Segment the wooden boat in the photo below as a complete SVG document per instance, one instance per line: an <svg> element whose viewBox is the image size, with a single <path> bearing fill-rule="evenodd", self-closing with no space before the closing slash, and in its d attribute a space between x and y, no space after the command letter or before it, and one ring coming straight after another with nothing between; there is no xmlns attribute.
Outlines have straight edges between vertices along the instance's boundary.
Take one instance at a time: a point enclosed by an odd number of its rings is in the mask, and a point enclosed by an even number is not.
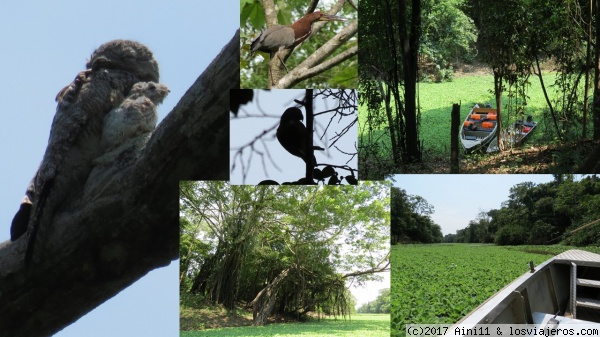
<svg viewBox="0 0 600 337"><path fill-rule="evenodd" d="M475 326L479 324L538 324L544 326L550 322L554 324L577 323L591 324L600 327L600 255L580 250L569 250L554 257L534 268L505 287L482 304L458 322L462 326Z"/></svg>
<svg viewBox="0 0 600 337"><path fill-rule="evenodd" d="M496 109L492 108L481 108L477 105L475 105L466 118L460 131L459 136L464 149L467 153L487 145L494 137L497 126L497 118Z"/></svg>
<svg viewBox="0 0 600 337"><path fill-rule="evenodd" d="M525 121L519 120L512 124L508 129L509 130L502 131L502 136L504 141L511 147L517 146L521 145L527 136L534 130L537 125L537 122L534 122L531 115L529 115ZM499 150L497 137L494 137L490 143L487 149L487 153L495 152Z"/></svg>

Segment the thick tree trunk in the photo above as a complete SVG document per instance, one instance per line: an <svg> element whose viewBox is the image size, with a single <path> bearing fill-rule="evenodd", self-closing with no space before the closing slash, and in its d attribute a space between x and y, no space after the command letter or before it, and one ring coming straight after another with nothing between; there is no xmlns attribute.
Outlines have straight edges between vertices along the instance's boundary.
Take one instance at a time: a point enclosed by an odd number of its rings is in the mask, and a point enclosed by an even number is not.
<svg viewBox="0 0 600 337"><path fill-rule="evenodd" d="M386 8L385 13L385 19L387 23L385 27L386 38L390 45L389 51L392 55L391 74L390 78L385 78L386 90L387 94L385 96L386 112L390 129L390 133L392 148L392 153L394 164L399 165L401 161L400 153L402 153L403 141L401 134L404 131L399 128L397 121L403 117L397 112L401 111L397 108L402 104L398 89L400 85L399 72L399 65L400 61L396 52L396 37L394 33L394 27L391 8L390 4L390 0L385 1ZM390 103L390 92L393 92L396 108L396 114L395 119L392 115L392 111Z"/></svg>
<svg viewBox="0 0 600 337"><path fill-rule="evenodd" d="M398 134L395 121L392 114L392 108L390 102L391 98L391 94L390 85L386 85L385 90L383 87L384 83L382 81L378 81L379 89L381 94L384 99L385 109L387 119L390 131L390 137L392 148L392 153L393 159L395 164L400 164L399 149L397 134Z"/></svg>
<svg viewBox="0 0 600 337"><path fill-rule="evenodd" d="M283 281L288 276L289 269L285 269L270 283L260 291L252 302L253 310L253 325L258 326L262 326L266 324L268 318L271 314L277 298L277 295L281 287Z"/></svg>
<svg viewBox="0 0 600 337"><path fill-rule="evenodd" d="M401 21L400 28L400 40L403 57L404 95L404 102L405 104L404 115L406 122L405 128L406 136L406 152L408 162L415 162L421 159L417 127L416 85L417 81L418 55L420 32L421 14L421 0L412 0L412 7L410 30L410 34L408 31L407 17L406 13L407 5L406 0L399 0L399 17Z"/></svg>
<svg viewBox="0 0 600 337"><path fill-rule="evenodd" d="M63 205L69 212L55 214L51 225L57 230L50 237L44 259L26 269L23 258L27 241L26 236L14 242L0 243L0 304L0 336L49 336L81 317L154 269L167 265L179 255L178 186L180 180L228 180L229 162L227 154L229 143L229 90L239 86L239 30L232 39L181 99L177 105L160 124L138 157L124 167L122 163L104 166L106 182L90 181L86 182L105 188L90 200L77 200L81 208L75 208L71 205Z"/></svg>
<svg viewBox="0 0 600 337"><path fill-rule="evenodd" d="M206 286L207 288L208 277L212 274L215 267L217 261L221 259L221 255L216 255L221 253L222 250L218 247L215 254L210 256L209 258L205 260L195 278L190 290L190 292L194 293L205 294Z"/></svg>
<svg viewBox="0 0 600 337"><path fill-rule="evenodd" d="M212 286L211 298L214 303L222 303L225 308L229 310L235 309L235 302L237 295L237 288L240 270L242 265L244 252L246 244L242 244L241 246L237 245L229 248L231 251L226 254L222 262L216 270L215 281Z"/></svg>
<svg viewBox="0 0 600 337"><path fill-rule="evenodd" d="M242 205L240 201L235 201L236 213L229 215L225 220L224 225L228 234L225 239L219 243L220 251L216 251L218 255L224 257L217 260L217 265L213 269L212 273L204 276L210 279L210 299L215 303L222 303L227 310L235 310L235 302L237 298L240 273L246 253L251 246L255 231L258 226L258 218L261 210L264 206L263 202L266 193L266 189L262 188L259 193L258 198Z"/></svg>
<svg viewBox="0 0 600 337"><path fill-rule="evenodd" d="M421 34L421 0L412 0L412 17L410 41L411 49L410 66L411 94L412 96L406 98L408 103L410 100L411 110L407 110L412 114L411 120L411 124L407 123L407 139L409 159L411 161L421 161L421 149L418 137L417 104L417 91L418 59L419 45Z"/></svg>
<svg viewBox="0 0 600 337"><path fill-rule="evenodd" d="M594 149L587 157L584 163L576 169L575 173L580 174L596 174L600 173L600 145L597 141Z"/></svg>

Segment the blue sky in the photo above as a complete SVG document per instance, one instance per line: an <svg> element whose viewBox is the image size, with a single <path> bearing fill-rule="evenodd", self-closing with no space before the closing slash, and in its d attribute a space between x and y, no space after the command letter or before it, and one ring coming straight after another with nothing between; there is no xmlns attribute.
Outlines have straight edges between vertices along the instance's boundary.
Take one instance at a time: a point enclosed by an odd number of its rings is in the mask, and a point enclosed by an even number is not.
<svg viewBox="0 0 600 337"><path fill-rule="evenodd" d="M78 72L84 69L87 58L101 44L117 38L132 39L144 43L152 50L160 68L160 80L170 88L171 92L159 109L159 121L169 112L211 61L232 37L239 26L239 2L232 0L210 2L185 0L181 1L70 1L56 2L36 1L6 2L0 3L0 72L2 76L0 87L3 120L0 124L0 154L3 163L0 167L1 186L0 201L0 241L8 240L10 223L18 208L26 187L36 170L45 151L51 123L56 109L55 96L61 88L70 83ZM77 336L161 336L179 336L178 276L178 265L175 260L170 266L153 271L130 287L54 336L60 337Z"/></svg>
<svg viewBox="0 0 600 337"><path fill-rule="evenodd" d="M554 180L552 175L518 175L485 174L477 175L446 175L432 174L430 175L395 175L393 186L403 188L409 195L418 195L426 199L428 203L434 206L435 213L431 217L434 222L441 226L443 234L454 234L457 230L467 227L469 221L475 219L480 210L486 211L500 208L502 202L508 200L510 188L517 184L525 182L542 183L549 182ZM577 181L581 178L576 176Z"/></svg>

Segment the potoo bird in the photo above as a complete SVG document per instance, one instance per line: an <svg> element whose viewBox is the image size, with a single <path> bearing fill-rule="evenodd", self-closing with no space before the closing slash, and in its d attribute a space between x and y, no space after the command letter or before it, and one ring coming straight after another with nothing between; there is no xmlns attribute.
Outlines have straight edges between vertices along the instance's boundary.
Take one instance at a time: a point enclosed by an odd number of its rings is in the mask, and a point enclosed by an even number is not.
<svg viewBox="0 0 600 337"><path fill-rule="evenodd" d="M106 195L120 194L119 188L123 188L121 183L111 183L114 179L118 179L120 172L132 166L142 153L157 123L157 106L162 102L169 92L168 88L164 85L153 82L138 82L132 88L129 94L119 106L109 112L104 119L101 141L102 146L106 149L103 155L95 159L84 190L84 199L91 199L100 198Z"/></svg>
<svg viewBox="0 0 600 337"><path fill-rule="evenodd" d="M105 149L101 141L105 116L112 110L119 106L130 92L135 83L152 81L158 82L159 78L158 65L149 49L140 43L127 40L115 40L104 44L94 51L86 65L86 70L79 73L73 82L57 94L57 110L52 123L48 144L40 166L28 188L26 194L32 205L27 227L28 241L25 257L26 265L42 253L33 253L36 242L42 245L39 250L50 248L51 237L61 230L69 230L64 228L51 228L52 219L59 212L69 212L80 199L82 191L96 158L102 155Z"/></svg>
<svg viewBox="0 0 600 337"><path fill-rule="evenodd" d="M102 143L107 149L111 149L125 142L126 140L150 133L155 129L157 121L157 106L162 102L169 92L168 88L164 85L153 82L139 82L134 85L125 100L116 108L110 111L105 118L102 135Z"/></svg>
<svg viewBox="0 0 600 337"><path fill-rule="evenodd" d="M285 110L285 111L281 117L279 126L276 132L276 136L281 145L291 154L301 158L307 163L306 138L306 129L303 123L302 124L303 116L302 112L299 108L293 107ZM312 158L310 158L308 164L314 167L317 163L314 154L312 154ZM313 146L313 149L318 150L323 150L323 148L317 146Z"/></svg>

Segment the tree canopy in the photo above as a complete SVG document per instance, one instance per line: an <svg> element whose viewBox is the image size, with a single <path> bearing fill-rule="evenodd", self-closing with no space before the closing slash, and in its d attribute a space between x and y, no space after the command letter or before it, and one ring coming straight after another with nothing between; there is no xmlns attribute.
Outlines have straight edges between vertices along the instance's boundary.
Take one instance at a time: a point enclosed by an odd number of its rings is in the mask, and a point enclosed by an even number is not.
<svg viewBox="0 0 600 337"><path fill-rule="evenodd" d="M441 228L438 224L434 223L430 216L434 211L434 207L428 203L425 199L419 196L408 195L405 190L395 187L391 187L391 236L392 244L401 243L436 243L442 241L442 235Z"/></svg>

